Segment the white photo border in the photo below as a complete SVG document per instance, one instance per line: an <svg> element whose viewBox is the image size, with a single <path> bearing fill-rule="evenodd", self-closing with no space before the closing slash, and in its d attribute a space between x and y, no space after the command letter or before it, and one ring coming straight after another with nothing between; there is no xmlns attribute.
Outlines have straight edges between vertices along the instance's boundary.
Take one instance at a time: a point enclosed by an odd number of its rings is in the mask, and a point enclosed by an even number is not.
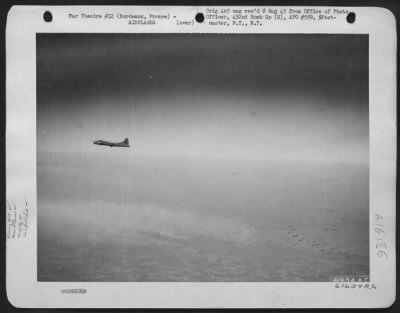
<svg viewBox="0 0 400 313"><path fill-rule="evenodd" d="M124 308L297 308L377 308L390 306L395 301L396 277L395 232L396 206L395 200L396 180L396 22L392 13L386 9L374 7L347 7L342 9L355 12L357 18L354 24L346 23L346 14L335 20L324 20L307 23L299 21L273 21L262 27L238 27L210 26L198 23L183 28L170 20L161 20L155 25L129 25L118 20L105 22L97 19L70 19L67 14L96 13L103 14L110 11L144 14L167 12L179 16L194 16L198 12L204 12L209 6L196 7L120 6L13 6L8 13L6 36L6 142L7 203L18 208L29 207L29 226L25 237L19 238L8 238L6 244L6 259L7 297L14 307L38 308L99 308L103 307ZM370 133L370 281L377 288L365 289L336 288L334 282L304 282L227 283L115 282L37 282L37 258L36 119L36 33L181 33L236 33L369 34L369 111ZM387 246L385 257L377 246L377 227L382 228ZM53 22L45 23L42 14L49 10L53 16ZM63 289L78 289L87 291L79 294L62 293Z"/></svg>

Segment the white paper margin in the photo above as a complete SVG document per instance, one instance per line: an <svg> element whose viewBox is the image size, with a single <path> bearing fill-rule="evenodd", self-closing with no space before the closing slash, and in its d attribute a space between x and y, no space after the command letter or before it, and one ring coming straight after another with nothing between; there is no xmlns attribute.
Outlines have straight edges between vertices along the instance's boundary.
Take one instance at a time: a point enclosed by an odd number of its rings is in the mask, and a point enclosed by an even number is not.
<svg viewBox="0 0 400 313"><path fill-rule="evenodd" d="M6 240L6 253L7 297L14 307L77 308L119 307L162 308L194 307L203 308L229 308L233 307L250 308L273 307L280 308L309 307L330 308L334 307L373 308L390 306L395 301L395 218L396 154L396 47L395 18L389 10L381 8L344 8L356 13L356 23L350 24L343 19L310 23L276 21L262 27L243 27L227 28L195 23L189 27L178 27L170 21L159 21L159 25L133 26L116 21L107 23L97 20L72 20L67 18L67 13L103 13L110 11L145 13L168 11L178 16L194 16L196 12L204 12L206 7L167 7L146 6L140 7L118 6L13 6L8 14L6 33L6 142L7 200L19 207L28 199L30 208L30 227L26 238ZM108 33L154 32L161 33L179 32L184 33L328 33L369 34L370 166L370 251L371 281L378 289L336 289L333 282L319 283L152 283L87 283L37 282L36 189L36 33L47 33L79 32ZM375 237L375 213L381 214L384 218L388 258L378 258ZM60 293L62 288L85 288L89 292L81 295ZM47 9L52 12L55 21L48 23L43 22L43 14Z"/></svg>

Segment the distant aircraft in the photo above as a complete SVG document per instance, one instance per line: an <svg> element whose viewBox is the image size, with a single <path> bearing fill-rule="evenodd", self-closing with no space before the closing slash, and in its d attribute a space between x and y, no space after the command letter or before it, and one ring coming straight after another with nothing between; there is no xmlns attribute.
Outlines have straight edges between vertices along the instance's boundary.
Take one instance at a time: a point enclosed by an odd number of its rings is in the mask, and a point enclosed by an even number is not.
<svg viewBox="0 0 400 313"><path fill-rule="evenodd" d="M94 144L99 145L103 145L111 147L130 147L128 138L125 138L124 141L123 141L119 143L115 142L111 142L102 140L99 140L93 141Z"/></svg>

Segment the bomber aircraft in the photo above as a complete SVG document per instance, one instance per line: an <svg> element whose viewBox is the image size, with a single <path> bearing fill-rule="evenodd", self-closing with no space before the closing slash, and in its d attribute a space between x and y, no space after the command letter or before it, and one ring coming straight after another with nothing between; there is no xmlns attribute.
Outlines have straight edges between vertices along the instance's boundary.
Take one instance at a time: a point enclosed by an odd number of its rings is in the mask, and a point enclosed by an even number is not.
<svg viewBox="0 0 400 313"><path fill-rule="evenodd" d="M125 138L124 141L117 143L119 142L111 142L103 140L99 140L93 141L94 144L102 146L102 145L112 147L126 147L126 148L130 147L128 138Z"/></svg>

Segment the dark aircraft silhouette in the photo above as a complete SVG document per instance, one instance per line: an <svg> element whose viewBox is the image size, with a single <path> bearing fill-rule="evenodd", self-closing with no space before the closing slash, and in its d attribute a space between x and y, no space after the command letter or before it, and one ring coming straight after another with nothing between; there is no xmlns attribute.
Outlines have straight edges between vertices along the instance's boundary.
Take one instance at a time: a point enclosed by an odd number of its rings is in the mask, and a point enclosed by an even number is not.
<svg viewBox="0 0 400 313"><path fill-rule="evenodd" d="M94 144L102 146L102 145L112 147L130 147L128 138L125 138L125 140L119 143L115 142L111 142L102 140L99 140L93 141Z"/></svg>

